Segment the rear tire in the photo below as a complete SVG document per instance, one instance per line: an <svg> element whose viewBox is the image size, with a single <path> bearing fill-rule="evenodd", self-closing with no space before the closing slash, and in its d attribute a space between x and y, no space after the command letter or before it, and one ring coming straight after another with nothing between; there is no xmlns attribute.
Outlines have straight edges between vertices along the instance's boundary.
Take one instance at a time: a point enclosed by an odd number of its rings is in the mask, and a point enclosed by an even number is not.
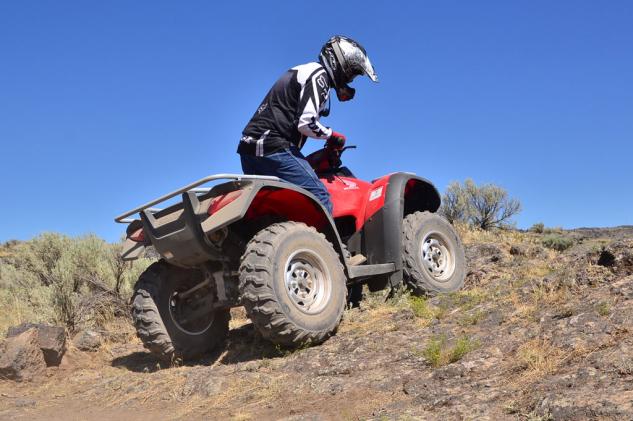
<svg viewBox="0 0 633 421"><path fill-rule="evenodd" d="M132 318L138 335L146 348L159 358L166 361L172 361L176 358L189 359L199 356L211 350L223 342L227 335L230 316L229 309L218 310L191 321L180 320L174 303L178 292L187 290L203 281L202 273L196 270L179 268L162 261L152 263L140 277L134 288L134 293L132 299Z"/></svg>
<svg viewBox="0 0 633 421"><path fill-rule="evenodd" d="M250 318L263 337L274 343L286 346L295 346L321 343L335 332L341 320L346 304L346 278L338 255L322 234L302 223L292 222L284 222L271 225L259 232L248 244L240 264L240 290L243 303Z"/></svg>
<svg viewBox="0 0 633 421"><path fill-rule="evenodd" d="M450 223L438 215L428 212L416 212L405 216L403 223L403 245L404 277L405 283L414 295L431 295L435 293L443 293L455 291L462 287L466 273L464 249L458 236Z"/></svg>

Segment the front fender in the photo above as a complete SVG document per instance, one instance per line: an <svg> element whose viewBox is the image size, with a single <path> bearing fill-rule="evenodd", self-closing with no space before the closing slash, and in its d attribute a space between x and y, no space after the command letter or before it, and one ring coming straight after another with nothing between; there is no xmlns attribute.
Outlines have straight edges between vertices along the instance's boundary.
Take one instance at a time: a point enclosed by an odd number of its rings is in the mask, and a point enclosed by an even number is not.
<svg viewBox="0 0 633 421"><path fill-rule="evenodd" d="M428 210L434 213L439 208L441 199L439 193L430 181L411 173L399 172L374 181L376 186L383 185L385 190L378 207L368 205L368 216L363 228L363 249L366 254L369 264L394 263L398 272L391 281L392 285L396 282L401 280L403 264L402 259L402 220L408 214L420 210Z"/></svg>

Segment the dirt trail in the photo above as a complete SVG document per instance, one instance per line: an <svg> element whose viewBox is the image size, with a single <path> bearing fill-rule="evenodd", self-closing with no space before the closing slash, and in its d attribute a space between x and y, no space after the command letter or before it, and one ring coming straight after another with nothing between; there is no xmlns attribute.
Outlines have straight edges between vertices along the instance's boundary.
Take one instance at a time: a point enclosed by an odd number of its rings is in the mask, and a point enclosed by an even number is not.
<svg viewBox="0 0 633 421"><path fill-rule="evenodd" d="M337 335L320 346L289 352L275 347L260 339L241 311L235 312L229 339L225 349L187 366L163 368L136 342L110 344L98 353L86 353L71 349L60 368L49 368L46 377L30 383L0 382L0 419L24 420L85 419L284 419L288 420L371 419L532 419L633 419L633 242L627 230L594 231L566 233L575 238L575 246L561 253L542 247L540 235L515 233L464 234L470 268L464 291L420 301L403 296L385 302L383 296L370 296L361 310L348 311ZM607 251L614 259L600 260Z"/></svg>

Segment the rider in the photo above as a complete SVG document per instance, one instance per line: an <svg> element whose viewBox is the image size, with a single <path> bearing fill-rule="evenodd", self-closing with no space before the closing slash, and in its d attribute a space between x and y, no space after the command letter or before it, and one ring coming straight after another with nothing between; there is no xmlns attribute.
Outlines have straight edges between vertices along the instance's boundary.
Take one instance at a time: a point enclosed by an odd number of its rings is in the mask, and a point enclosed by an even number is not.
<svg viewBox="0 0 633 421"><path fill-rule="evenodd" d="M348 85L357 75L367 75L372 81L377 82L377 77L372 65L363 47L352 39L342 36L334 36L328 40L322 48L319 57L319 62L312 62L291 68L280 77L270 90L243 131L237 151L241 157L242 168L245 174L251 174L275 176L306 189L316 196L331 214L332 205L328 191L318 178L300 151L308 137L326 140L326 148L341 149L346 141L345 136L319 123L319 117L329 115L329 104L326 108L331 87L335 89L339 101L348 101L354 97L355 90Z"/></svg>

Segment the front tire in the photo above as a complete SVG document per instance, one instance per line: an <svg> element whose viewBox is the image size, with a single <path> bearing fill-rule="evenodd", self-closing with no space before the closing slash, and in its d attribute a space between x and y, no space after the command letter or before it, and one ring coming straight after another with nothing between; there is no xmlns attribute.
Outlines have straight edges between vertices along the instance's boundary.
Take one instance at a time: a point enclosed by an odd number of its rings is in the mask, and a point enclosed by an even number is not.
<svg viewBox="0 0 633 421"><path fill-rule="evenodd" d="M404 278L406 284L414 294L419 296L440 293L453 292L462 287L466 273L464 249L458 236L450 223L438 215L428 212L416 212L406 216L403 222L403 244Z"/></svg>
<svg viewBox="0 0 633 421"><path fill-rule="evenodd" d="M335 332L341 320L346 303L346 278L338 255L325 237L314 229L302 223L292 222L284 222L271 225L259 232L248 244L240 264L240 290L243 303L250 318L263 337L274 343L286 346L295 346L321 343Z"/></svg>
<svg viewBox="0 0 633 421"><path fill-rule="evenodd" d="M132 300L132 318L138 335L146 348L159 358L166 361L172 361L176 358L189 359L199 356L211 350L223 342L227 335L230 316L228 309L205 312L203 306L207 302L193 301L196 295L186 300L179 299L178 294L190 289L204 280L201 271L179 268L162 261L152 263L140 277L134 288ZM205 293L203 287L196 294Z"/></svg>

